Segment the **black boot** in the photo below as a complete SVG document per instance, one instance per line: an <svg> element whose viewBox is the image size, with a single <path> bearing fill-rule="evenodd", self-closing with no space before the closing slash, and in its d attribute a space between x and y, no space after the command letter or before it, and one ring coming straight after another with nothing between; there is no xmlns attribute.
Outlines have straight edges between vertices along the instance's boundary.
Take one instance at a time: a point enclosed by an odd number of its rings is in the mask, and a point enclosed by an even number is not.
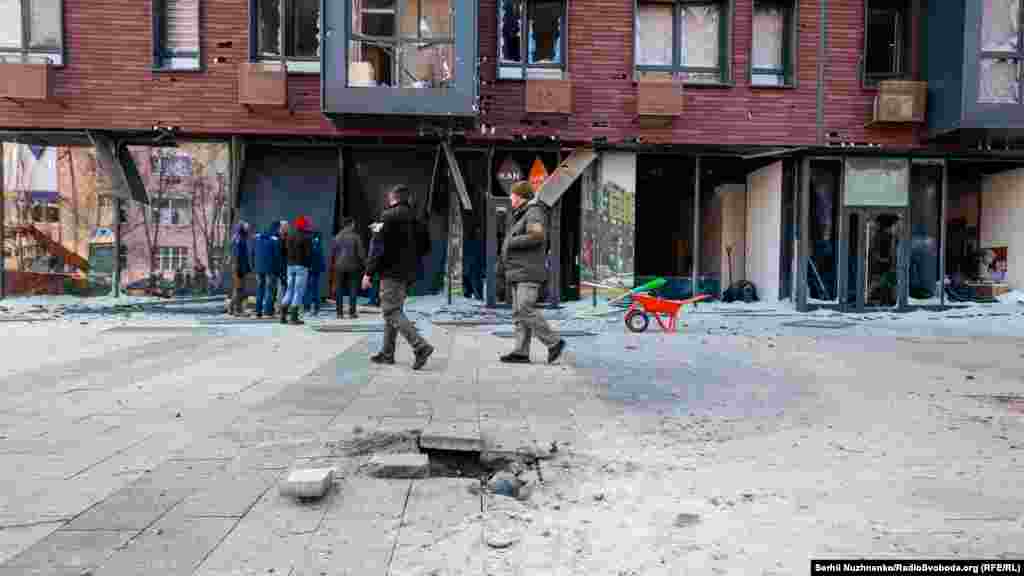
<svg viewBox="0 0 1024 576"><path fill-rule="evenodd" d="M291 308L291 316L290 323L294 325L300 325L305 323L299 319L299 306L295 306Z"/></svg>
<svg viewBox="0 0 1024 576"><path fill-rule="evenodd" d="M288 307L282 304L280 308L280 324L287 324Z"/></svg>

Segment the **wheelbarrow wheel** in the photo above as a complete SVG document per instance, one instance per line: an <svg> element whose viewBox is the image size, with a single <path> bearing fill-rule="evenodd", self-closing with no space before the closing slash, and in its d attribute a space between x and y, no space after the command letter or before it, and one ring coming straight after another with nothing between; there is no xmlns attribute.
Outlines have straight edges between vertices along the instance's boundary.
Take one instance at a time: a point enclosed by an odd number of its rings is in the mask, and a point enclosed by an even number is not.
<svg viewBox="0 0 1024 576"><path fill-rule="evenodd" d="M628 313L625 318L626 327L632 332L639 333L646 331L649 325L649 318L647 314L639 310L635 310Z"/></svg>

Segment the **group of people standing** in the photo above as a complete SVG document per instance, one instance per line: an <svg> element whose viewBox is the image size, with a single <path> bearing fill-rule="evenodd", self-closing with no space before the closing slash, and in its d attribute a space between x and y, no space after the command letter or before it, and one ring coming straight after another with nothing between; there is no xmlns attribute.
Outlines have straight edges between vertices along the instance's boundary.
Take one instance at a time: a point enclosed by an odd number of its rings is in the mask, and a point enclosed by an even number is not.
<svg viewBox="0 0 1024 576"><path fill-rule="evenodd" d="M404 313L404 305L410 285L416 281L419 260L429 249L429 241L410 204L409 188L398 184L385 193L385 208L378 222L372 223L370 247L367 251L352 219L346 219L332 243L329 268L334 275L338 318L344 318L343 298L349 296L349 316L357 317L356 299L360 288L370 290L374 277L379 277L379 299L385 326L383 346L370 360L378 364L394 364L398 334L414 349L413 370L420 370L435 351ZM248 223L240 222L233 238L234 285L229 313L241 315L245 277L254 271L258 278L256 316L272 315L276 289L283 294L280 300L280 322L299 324L299 307L304 305L320 311L319 274L325 269L322 243L309 218L300 215L292 225L285 221L277 222L250 241ZM513 211L501 252L501 265L511 292L516 332L516 348L499 358L504 363L530 363L529 343L535 335L548 349L547 361L551 364L561 356L566 344L535 309L541 286L547 277L546 256L546 207L534 200L533 187L526 181L515 183L510 193Z"/></svg>

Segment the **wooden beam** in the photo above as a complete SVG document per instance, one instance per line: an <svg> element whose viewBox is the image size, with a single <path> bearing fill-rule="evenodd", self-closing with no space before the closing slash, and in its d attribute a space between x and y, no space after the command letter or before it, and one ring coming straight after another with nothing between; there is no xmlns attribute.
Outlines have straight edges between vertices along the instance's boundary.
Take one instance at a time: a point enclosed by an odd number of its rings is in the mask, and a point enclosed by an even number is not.
<svg viewBox="0 0 1024 576"><path fill-rule="evenodd" d="M455 184L464 211L472 211L472 204L469 196L467 187L455 155L452 149L447 141L442 141L441 146L447 160L449 172Z"/></svg>
<svg viewBox="0 0 1024 576"><path fill-rule="evenodd" d="M597 158L597 154L593 149L585 148L576 148L545 181L537 195L540 201L546 204L549 208L553 208L558 202L562 196L580 176Z"/></svg>

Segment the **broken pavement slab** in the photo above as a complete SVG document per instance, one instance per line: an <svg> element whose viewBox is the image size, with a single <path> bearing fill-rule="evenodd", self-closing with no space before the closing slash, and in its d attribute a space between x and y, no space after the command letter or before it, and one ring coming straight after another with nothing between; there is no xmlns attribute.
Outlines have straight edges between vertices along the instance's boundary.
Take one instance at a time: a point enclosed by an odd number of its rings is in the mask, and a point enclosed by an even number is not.
<svg viewBox="0 0 1024 576"><path fill-rule="evenodd" d="M280 485L279 490L282 496L304 499L315 499L322 498L330 488L334 480L335 472L333 468L294 469Z"/></svg>
<svg viewBox="0 0 1024 576"><path fill-rule="evenodd" d="M484 446L480 432L479 421L432 421L421 433L419 442L421 449L427 449L453 451L478 452L482 451Z"/></svg>
<svg viewBox="0 0 1024 576"><path fill-rule="evenodd" d="M429 459L425 454L415 453L399 453L395 454L376 454L369 463L369 470L371 475L378 478L425 478L429 471Z"/></svg>
<svg viewBox="0 0 1024 576"><path fill-rule="evenodd" d="M393 576L408 576L434 573L452 576L475 575L483 574L484 560L483 530L480 520L482 506L480 494L471 494L470 485L479 485L478 480L453 478L432 478L414 481L402 523L389 572Z"/></svg>

